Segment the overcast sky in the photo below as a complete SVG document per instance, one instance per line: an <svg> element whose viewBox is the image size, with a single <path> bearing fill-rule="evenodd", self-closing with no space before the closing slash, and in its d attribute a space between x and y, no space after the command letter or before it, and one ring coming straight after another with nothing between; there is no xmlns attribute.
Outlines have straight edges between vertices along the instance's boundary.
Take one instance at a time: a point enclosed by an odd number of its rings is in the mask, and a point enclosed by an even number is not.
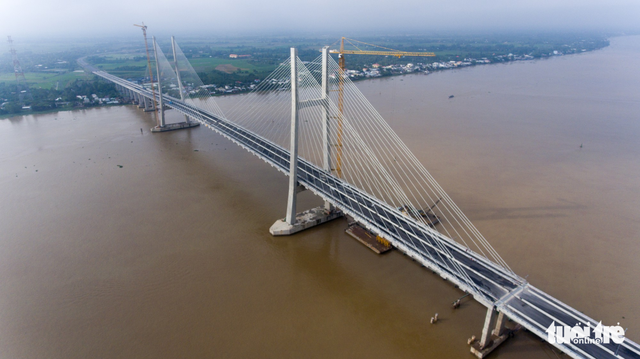
<svg viewBox="0 0 640 359"><path fill-rule="evenodd" d="M371 0L365 1L332 0L316 1L272 0L161 0L154 1L133 0L3 0L0 12L0 36L12 35L14 39L40 37L102 37L138 34L131 24L143 21L148 25L150 34L199 34L208 35L271 31L291 32L296 31L350 35L355 31L396 32L459 31L464 32L506 30L593 30L639 32L640 28L640 0L416 0L394 1Z"/></svg>

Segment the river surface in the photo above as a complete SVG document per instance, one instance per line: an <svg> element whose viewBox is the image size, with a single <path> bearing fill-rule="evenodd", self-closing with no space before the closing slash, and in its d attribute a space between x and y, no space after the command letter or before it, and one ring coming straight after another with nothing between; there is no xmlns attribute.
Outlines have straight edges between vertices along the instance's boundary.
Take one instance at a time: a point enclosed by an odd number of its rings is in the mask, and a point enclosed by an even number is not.
<svg viewBox="0 0 640 359"><path fill-rule="evenodd" d="M457 311L450 304L462 295L460 291L396 251L379 257L344 233L346 222L341 219L290 237L271 237L267 228L286 211L287 177L205 127L161 134L149 134L154 119L132 105L11 118L0 123L0 358L468 358L467 337L480 335L486 309L468 298ZM516 273L538 287L606 325L622 324L631 340L640 341L640 111L640 37L613 38L610 47L594 52L535 61L475 67L426 75L420 74L361 82L357 85ZM556 358L549 345L526 333L520 333L497 350L495 358ZM316 205L320 201L305 191L299 201L299 210ZM238 95L220 99L221 108L232 106ZM437 311L441 320L434 326L428 321Z"/></svg>

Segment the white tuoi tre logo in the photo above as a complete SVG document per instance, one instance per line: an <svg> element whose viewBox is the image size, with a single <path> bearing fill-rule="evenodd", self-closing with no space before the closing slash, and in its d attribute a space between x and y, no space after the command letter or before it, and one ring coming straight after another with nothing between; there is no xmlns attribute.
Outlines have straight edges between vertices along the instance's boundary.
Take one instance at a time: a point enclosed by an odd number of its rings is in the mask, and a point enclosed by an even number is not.
<svg viewBox="0 0 640 359"><path fill-rule="evenodd" d="M552 344L567 344L571 343L576 344L607 344L611 342L618 344L622 344L625 338L625 330L618 325L616 326L603 326L601 321L593 330L594 338L591 337L591 324L589 323L585 326L581 327L577 325L573 327L565 326L556 326L554 320L546 331L548 335L548 342Z"/></svg>

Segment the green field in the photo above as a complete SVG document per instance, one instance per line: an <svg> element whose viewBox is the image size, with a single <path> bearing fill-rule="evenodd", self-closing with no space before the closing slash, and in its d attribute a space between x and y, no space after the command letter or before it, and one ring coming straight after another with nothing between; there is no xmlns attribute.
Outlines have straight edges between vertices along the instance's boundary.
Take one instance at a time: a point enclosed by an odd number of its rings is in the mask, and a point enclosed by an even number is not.
<svg viewBox="0 0 640 359"><path fill-rule="evenodd" d="M109 54L104 56L108 62L93 64L97 67L114 75L125 78L134 77L141 77L147 75L147 61L141 60L137 61L133 60L133 56L140 56L140 54ZM26 72L25 77L29 86L45 88L55 88L58 83L58 89L62 90L71 82L77 79L90 79L91 76L83 72L63 72L59 73L47 72ZM238 69L235 71L247 71L251 72L255 70L260 72L273 70L273 66L269 65L254 64L247 59L212 58L206 57L200 58L190 59L191 64L197 72L208 72L214 70L217 66L228 64ZM0 73L0 82L11 83L15 82L15 75L12 73ZM123 60L125 61L110 62L115 60Z"/></svg>
<svg viewBox="0 0 640 359"><path fill-rule="evenodd" d="M60 73L38 72L29 72L25 74L25 79L30 87L39 87L47 89L55 88L58 83L58 89L62 90L71 82L75 81L77 79L89 79L92 77L84 72L68 72ZM11 84L15 83L15 75L12 73L0 73L0 82L4 82L8 84Z"/></svg>
<svg viewBox="0 0 640 359"><path fill-rule="evenodd" d="M114 75L125 78L130 77L141 77L146 75L147 67L147 61L141 60L136 61L132 59L140 54L134 55L113 54L111 55L104 55L108 62L96 63L93 65L99 68ZM196 72L208 72L213 70L218 66L227 64L237 68L237 71L256 71L260 72L273 70L273 66L265 64L253 64L250 59L235 59L225 58L203 57L199 58L188 59L190 63ZM108 60L125 60L123 61L111 62Z"/></svg>
<svg viewBox="0 0 640 359"><path fill-rule="evenodd" d="M145 53L120 53L116 54L108 54L100 55L106 58L107 60L112 61L119 60L123 59L130 60L136 57L146 57Z"/></svg>
<svg viewBox="0 0 640 359"><path fill-rule="evenodd" d="M266 71L273 70L273 66L269 65L261 64L256 64L252 63L250 59L238 59L222 58L205 57L201 58L194 58L189 60L193 68L198 72L210 71L219 65L229 64L240 69L244 71Z"/></svg>

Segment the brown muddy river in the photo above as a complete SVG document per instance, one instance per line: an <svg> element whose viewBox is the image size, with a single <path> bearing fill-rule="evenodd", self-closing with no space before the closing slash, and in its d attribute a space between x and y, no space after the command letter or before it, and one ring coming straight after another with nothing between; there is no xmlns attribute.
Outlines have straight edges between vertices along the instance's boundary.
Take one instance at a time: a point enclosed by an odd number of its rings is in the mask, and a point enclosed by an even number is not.
<svg viewBox="0 0 640 359"><path fill-rule="evenodd" d="M486 309L469 299L457 311L450 308L461 292L396 251L379 257L344 233L346 221L338 220L291 237L272 237L267 229L285 213L287 178L255 157L206 128L151 135L152 115L129 106L0 119L0 358L469 358L467 337L480 335ZM361 82L357 85L517 274L528 277L529 282L608 326L620 322L631 340L640 341L640 101L638 60L640 37L614 38L610 47L595 52L536 61L476 67L427 75L413 75ZM526 333L519 333L496 352L495 358L556 358L549 345ZM297 208L308 208L321 202L304 191ZM240 97L234 96L218 101L224 110ZM431 326L428 320L438 311L441 322Z"/></svg>

